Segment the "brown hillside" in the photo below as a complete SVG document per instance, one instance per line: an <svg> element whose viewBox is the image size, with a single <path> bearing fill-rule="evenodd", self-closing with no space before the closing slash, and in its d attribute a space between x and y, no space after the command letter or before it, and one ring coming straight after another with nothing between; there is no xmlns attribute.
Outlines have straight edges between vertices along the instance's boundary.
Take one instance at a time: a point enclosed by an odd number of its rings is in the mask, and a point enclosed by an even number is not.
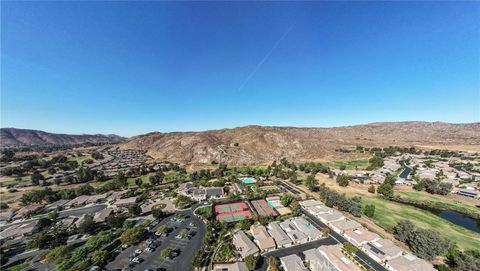
<svg viewBox="0 0 480 271"><path fill-rule="evenodd" d="M417 122L397 122L393 123L375 123L363 125L329 128L303 128L248 126L236 128L198 132L151 133L131 138L120 146L126 149L130 148L146 150L148 154L155 158L187 164L208 163L212 161L225 162L231 164L259 164L266 163L285 157L296 161L307 160L322 160L330 156L337 158L343 154L334 151L338 148L358 145L367 146L452 146L460 145L471 146L475 149L480 149L480 123L460 124Z"/></svg>

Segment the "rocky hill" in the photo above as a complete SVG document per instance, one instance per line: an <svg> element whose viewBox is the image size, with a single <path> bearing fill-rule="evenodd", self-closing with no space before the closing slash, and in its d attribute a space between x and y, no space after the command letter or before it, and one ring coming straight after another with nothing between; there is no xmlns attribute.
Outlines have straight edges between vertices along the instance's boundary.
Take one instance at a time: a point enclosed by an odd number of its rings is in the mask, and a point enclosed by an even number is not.
<svg viewBox="0 0 480 271"><path fill-rule="evenodd" d="M116 135L101 135L103 134L87 135L85 134L79 135L57 134L36 130L9 128L0 128L0 146L5 147L33 145L67 145L87 143L119 143L125 139Z"/></svg>
<svg viewBox="0 0 480 271"><path fill-rule="evenodd" d="M304 128L248 126L244 127L198 132L182 132L164 133L156 132L133 137L121 144L121 148L146 150L149 155L155 158L186 164L211 163L211 161L224 162L231 164L257 164L266 163L285 157L296 161L305 160L309 161L326 159L330 156L342 156L335 149L359 145L368 147L377 146L457 146L455 145L480 147L480 123L462 124L455 124L436 122L394 122L329 128Z"/></svg>

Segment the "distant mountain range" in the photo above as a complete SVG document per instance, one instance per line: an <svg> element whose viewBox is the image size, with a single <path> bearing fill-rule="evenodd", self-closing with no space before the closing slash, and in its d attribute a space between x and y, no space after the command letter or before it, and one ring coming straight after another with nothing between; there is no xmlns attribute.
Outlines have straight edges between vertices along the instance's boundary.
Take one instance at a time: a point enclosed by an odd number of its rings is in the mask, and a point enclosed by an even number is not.
<svg viewBox="0 0 480 271"><path fill-rule="evenodd" d="M100 134L90 135L84 134L80 135L58 134L35 130L10 128L0 128L0 146L5 147L36 145L68 145L88 143L118 143L126 139L116 135L104 135Z"/></svg>
<svg viewBox="0 0 480 271"><path fill-rule="evenodd" d="M155 158L185 164L200 164L209 163L213 161L239 165L244 164L265 164L284 157L297 161L319 161L327 159L362 158L366 155L337 152L338 148L353 148L357 146L373 147L400 146L409 147L450 148L480 151L480 123L456 124L437 122L389 122L387 123L374 123L363 125L327 128L308 128L249 126L235 128L195 132L175 132L167 133L155 132L137 136L126 139L116 135L76 135L56 134L33 130L6 128L1 128L0 141L1 146L45 145L52 144L109 143L120 143L119 147L123 149L136 149L145 150L147 154Z"/></svg>
<svg viewBox="0 0 480 271"><path fill-rule="evenodd" d="M214 161L240 165L245 164L258 164L267 163L284 157L297 161L316 161L325 159L362 158L359 154L345 154L334 150L340 148L362 146L370 147L375 146L383 147L390 146L427 146L431 147L462 146L468 149L480 150L480 123L460 124L454 124L438 122L390 122L388 123L374 123L362 125L327 128L306 128L253 126L198 132L181 132L165 133L155 132L130 138L120 145L124 149L132 148L146 150L148 155L158 159L187 164L195 164L210 163Z"/></svg>

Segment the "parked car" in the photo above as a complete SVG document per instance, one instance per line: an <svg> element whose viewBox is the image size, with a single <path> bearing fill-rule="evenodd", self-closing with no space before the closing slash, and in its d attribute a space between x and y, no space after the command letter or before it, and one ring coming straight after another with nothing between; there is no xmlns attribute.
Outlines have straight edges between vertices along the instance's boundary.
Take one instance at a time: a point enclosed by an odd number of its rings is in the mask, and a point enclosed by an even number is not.
<svg viewBox="0 0 480 271"><path fill-rule="evenodd" d="M143 251L140 249L136 249L135 251L135 255L138 255L142 253Z"/></svg>
<svg viewBox="0 0 480 271"><path fill-rule="evenodd" d="M148 247L144 250L147 252L153 252L154 250L154 248Z"/></svg>
<svg viewBox="0 0 480 271"><path fill-rule="evenodd" d="M138 264L144 261L142 258L136 257L132 260L133 263L137 263Z"/></svg>

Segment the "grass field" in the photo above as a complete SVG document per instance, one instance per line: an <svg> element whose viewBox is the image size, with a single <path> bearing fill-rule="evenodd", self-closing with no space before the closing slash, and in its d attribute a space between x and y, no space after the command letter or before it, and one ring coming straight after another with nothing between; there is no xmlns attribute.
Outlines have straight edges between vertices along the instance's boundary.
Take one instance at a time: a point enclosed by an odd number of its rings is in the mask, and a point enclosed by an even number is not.
<svg viewBox="0 0 480 271"><path fill-rule="evenodd" d="M378 225L387 230L393 227L401 220L408 220L420 227L424 228L437 230L439 232L445 237L452 241L455 241L461 248L468 249L478 248L480 241L480 234L468 230L464 228L451 223L427 211L410 206L390 201L377 197L362 197L362 205L371 204L375 204L375 214L372 220Z"/></svg>
<svg viewBox="0 0 480 271"><path fill-rule="evenodd" d="M133 187L136 186L135 182L135 178L136 179L140 178L144 184L146 183L150 184L149 177L149 175L144 175L139 177L133 178L128 178L127 181L129 187Z"/></svg>
<svg viewBox="0 0 480 271"><path fill-rule="evenodd" d="M345 166L348 170L354 169L357 167L359 169L364 169L369 166L369 161L365 159L366 160L342 160L329 162L327 165L334 168L338 169L342 166Z"/></svg>
<svg viewBox="0 0 480 271"><path fill-rule="evenodd" d="M85 160L91 158L91 156L89 155L83 155L85 156L72 157L68 157L68 160L72 161L76 161L80 164Z"/></svg>
<svg viewBox="0 0 480 271"><path fill-rule="evenodd" d="M26 182L31 180L31 177L29 176L25 176L18 179L13 177L9 177L3 178L0 180L0 186L4 187L9 185L16 184L20 182Z"/></svg>

